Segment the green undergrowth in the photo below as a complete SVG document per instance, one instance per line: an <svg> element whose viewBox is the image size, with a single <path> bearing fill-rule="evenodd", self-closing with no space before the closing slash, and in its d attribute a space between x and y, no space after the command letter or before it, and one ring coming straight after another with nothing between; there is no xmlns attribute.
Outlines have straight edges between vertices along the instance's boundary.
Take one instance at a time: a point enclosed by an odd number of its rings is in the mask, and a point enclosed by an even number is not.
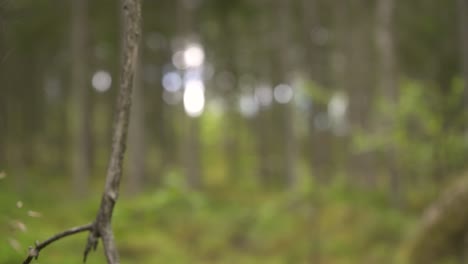
<svg viewBox="0 0 468 264"><path fill-rule="evenodd" d="M286 191L258 191L240 188L215 188L202 192L190 191L178 184L168 184L163 188L134 197L122 196L117 205L113 220L113 224L123 263L299 263L394 263L398 247L412 224L414 218L389 206L382 194L352 190L339 186L332 186L325 189L290 192ZM67 197L67 192L55 186L42 185L25 194L19 195L0 181L0 263L20 263L26 254L27 246L69 227L84 224L92 220L99 204L99 192L92 196L78 201ZM82 263L82 254L87 234L79 234L56 243L43 250L37 263ZM87 263L105 263L101 245L98 251L92 254Z"/></svg>

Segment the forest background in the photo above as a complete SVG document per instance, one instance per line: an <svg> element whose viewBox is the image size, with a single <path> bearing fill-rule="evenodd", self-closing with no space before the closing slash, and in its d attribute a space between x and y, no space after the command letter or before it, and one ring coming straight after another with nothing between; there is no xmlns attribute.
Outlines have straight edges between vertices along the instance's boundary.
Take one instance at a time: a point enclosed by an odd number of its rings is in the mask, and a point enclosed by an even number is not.
<svg viewBox="0 0 468 264"><path fill-rule="evenodd" d="M312 0L193 0L157 1L145 0L143 4L143 31L134 90L122 195L114 216L117 241L124 263L403 263L415 255L433 255L424 247L415 247L425 222L424 212L450 183L464 180L468 154L467 114L468 90L468 0L364 0L342 1ZM101 193L110 150L115 97L118 87L121 41L120 32L121 16L118 1L58 0L0 0L0 263L18 263L25 255L27 246L60 230L93 218ZM50 263L80 263L83 240L75 236L43 251L40 261ZM464 226L434 255L448 263L464 263L467 250L462 246L466 231ZM101 254L93 254L86 263L102 263ZM447 222L440 226L449 228L457 225Z"/></svg>

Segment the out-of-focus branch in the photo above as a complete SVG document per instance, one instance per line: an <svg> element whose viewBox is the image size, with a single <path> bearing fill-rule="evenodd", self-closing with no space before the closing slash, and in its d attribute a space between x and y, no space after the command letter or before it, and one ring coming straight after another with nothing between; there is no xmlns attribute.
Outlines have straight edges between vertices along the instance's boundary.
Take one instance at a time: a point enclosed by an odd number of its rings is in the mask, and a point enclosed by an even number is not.
<svg viewBox="0 0 468 264"><path fill-rule="evenodd" d="M55 235L40 243L36 243L35 247L30 247L29 249L28 256L23 262L23 264L27 264L31 262L33 259L37 259L41 250L48 246L50 244L62 238L69 236L86 231L91 231L93 228L93 224L92 223L85 225L71 228Z"/></svg>
<svg viewBox="0 0 468 264"><path fill-rule="evenodd" d="M404 244L402 250L405 263L422 264L441 263L443 258L452 255L457 254L461 257L464 253L464 245L467 240L468 228L466 224L468 221L468 211L466 205L468 202L468 176L464 175L445 190L442 194L427 210L420 221L417 231L412 238L408 240L408 243Z"/></svg>

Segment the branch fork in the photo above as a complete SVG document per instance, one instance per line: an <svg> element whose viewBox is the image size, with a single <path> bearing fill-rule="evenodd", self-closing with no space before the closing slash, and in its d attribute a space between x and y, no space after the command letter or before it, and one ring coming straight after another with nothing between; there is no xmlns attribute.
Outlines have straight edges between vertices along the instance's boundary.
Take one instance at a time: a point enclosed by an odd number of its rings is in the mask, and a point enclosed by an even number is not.
<svg viewBox="0 0 468 264"><path fill-rule="evenodd" d="M83 260L85 261L88 255L91 250L96 250L100 238L102 240L104 249L108 264L119 264L119 257L112 230L111 221L113 211L119 192L119 188L121 180L123 160L126 147L131 101L131 95L134 77L136 69L138 49L141 35L141 0L121 0L121 6L123 17L123 40L122 57L120 79L120 88L117 100L117 105L113 132L112 149L107 172L105 185L100 207L95 220L93 223L69 229L55 235L41 243L36 242L35 246L29 248L28 255L23 264L29 264L33 259L37 259L40 251L48 245L64 237L86 231L89 231L87 242L84 252Z"/></svg>

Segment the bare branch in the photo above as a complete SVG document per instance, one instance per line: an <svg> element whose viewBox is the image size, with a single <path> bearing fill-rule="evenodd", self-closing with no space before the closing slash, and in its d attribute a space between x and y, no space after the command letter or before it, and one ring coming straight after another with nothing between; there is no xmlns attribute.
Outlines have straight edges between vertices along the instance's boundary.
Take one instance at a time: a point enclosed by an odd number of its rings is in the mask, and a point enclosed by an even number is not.
<svg viewBox="0 0 468 264"><path fill-rule="evenodd" d="M141 0L122 0L123 28L123 37L122 62L120 78L120 90L117 102L116 117L114 125L114 130L111 156L108 167L105 187L101 202L100 208L96 218L95 226L95 230L89 234L88 243L85 253L85 258L90 248L94 248L98 237L102 239L108 264L114 264L119 263L119 257L111 226L111 222L113 210L118 197L122 173L123 160L126 147L131 101L131 95L134 77L136 69L138 50L141 33Z"/></svg>
<svg viewBox="0 0 468 264"><path fill-rule="evenodd" d="M123 37L122 60L120 79L120 91L117 99L116 114L114 124L112 148L111 154L107 171L105 186L101 201L101 204L94 223L63 232L30 249L28 257L23 263L29 263L33 258L37 258L40 250L47 245L65 236L84 231L90 231L84 253L84 262L92 248L96 249L99 238L103 240L104 250L108 264L119 264L119 257L112 230L111 223L113 210L118 197L122 173L123 161L126 145L130 112L132 86L136 69L138 49L141 33L141 0L122 0L123 28Z"/></svg>
<svg viewBox="0 0 468 264"><path fill-rule="evenodd" d="M37 259L39 255L39 252L50 244L62 238L69 236L86 231L91 231L93 228L93 224L91 223L86 225L71 228L55 235L40 243L36 243L35 247L30 247L29 249L28 256L23 262L23 264L27 264L31 262L33 258L34 259Z"/></svg>

